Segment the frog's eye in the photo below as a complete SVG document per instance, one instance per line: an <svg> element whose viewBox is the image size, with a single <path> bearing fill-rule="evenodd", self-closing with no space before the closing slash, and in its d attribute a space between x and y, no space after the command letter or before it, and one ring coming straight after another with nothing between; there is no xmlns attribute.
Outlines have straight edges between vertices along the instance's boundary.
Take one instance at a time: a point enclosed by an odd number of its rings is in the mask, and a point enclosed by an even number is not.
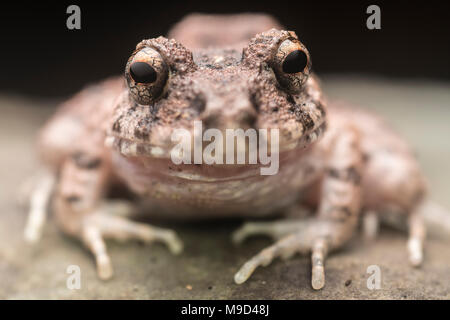
<svg viewBox="0 0 450 320"><path fill-rule="evenodd" d="M279 46L276 54L272 62L272 67L281 86L285 88L288 91L294 93L300 91L303 85L308 78L311 68L311 64L309 54L306 48L296 39L289 39L282 42Z"/></svg>
<svg viewBox="0 0 450 320"><path fill-rule="evenodd" d="M166 63L158 52L150 47L146 47L135 53L130 57L126 67L125 74L131 95L139 104L148 105L152 103L156 100L161 97L165 89L169 74L169 70Z"/></svg>
<svg viewBox="0 0 450 320"><path fill-rule="evenodd" d="M130 74L132 79L137 83L145 84L149 84L155 82L157 78L157 74L155 70L150 64L146 62L142 62L138 61L131 64L130 69Z"/></svg>

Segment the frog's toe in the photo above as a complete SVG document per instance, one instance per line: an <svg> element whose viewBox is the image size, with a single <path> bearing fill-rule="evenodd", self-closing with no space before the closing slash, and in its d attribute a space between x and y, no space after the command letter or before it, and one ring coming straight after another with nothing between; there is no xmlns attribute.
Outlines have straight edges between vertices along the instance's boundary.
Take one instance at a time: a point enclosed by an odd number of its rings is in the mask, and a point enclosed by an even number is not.
<svg viewBox="0 0 450 320"><path fill-rule="evenodd" d="M408 218L409 228L409 238L407 248L408 248L409 258L411 265L415 267L419 267L423 261L423 252L424 242L426 234L423 218L418 211L415 211L410 214Z"/></svg>
<svg viewBox="0 0 450 320"><path fill-rule="evenodd" d="M142 234L140 238L147 242L160 241L165 243L173 254L180 254L183 249L183 244L175 232L171 230L153 227L146 225L142 225L140 226Z"/></svg>
<svg viewBox="0 0 450 320"><path fill-rule="evenodd" d="M267 234L267 231L263 224L259 223L245 223L244 225L235 231L233 233L231 237L234 244L240 244L244 242L247 238L253 235L262 234Z"/></svg>
<svg viewBox="0 0 450 320"><path fill-rule="evenodd" d="M24 238L29 243L36 243L41 237L47 214L48 207L55 182L55 178L53 174L45 171L41 171L36 176L31 178L31 179L23 189L28 189L26 190L22 190L21 195L21 200L22 204L29 203L29 212L24 232Z"/></svg>
<svg viewBox="0 0 450 320"><path fill-rule="evenodd" d="M267 222L248 222L243 224L243 226L236 230L232 235L232 241L236 244L240 244L250 237L256 235L265 235L270 237L274 239L280 239L285 236L306 228L310 224L309 220L301 219L289 219L291 220L286 220Z"/></svg>
<svg viewBox="0 0 450 320"><path fill-rule="evenodd" d="M100 209L98 211L99 213L111 215L115 216L124 217L124 218L129 217L135 213L137 211L135 206L132 202L124 200L117 200L107 199L109 200L102 201L100 205Z"/></svg>
<svg viewBox="0 0 450 320"><path fill-rule="evenodd" d="M113 275L113 271L112 264L108 255L103 255L105 256L100 256L96 258L97 269L97 273L100 279L105 280L111 279Z"/></svg>
<svg viewBox="0 0 450 320"><path fill-rule="evenodd" d="M412 238L414 239L409 239L408 243L408 247L410 264L414 267L418 267L422 264L423 260L423 258L422 243L417 239Z"/></svg>
<svg viewBox="0 0 450 320"><path fill-rule="evenodd" d="M368 211L363 215L362 220L363 233L365 241L370 242L374 241L376 238L378 234L379 226L379 220L377 212L373 211Z"/></svg>
<svg viewBox="0 0 450 320"><path fill-rule="evenodd" d="M83 231L82 235L82 239L86 246L94 255L97 267L97 273L100 279L105 280L110 279L113 275L113 270L110 258L107 252L106 247L104 240L100 231L97 227L93 226L87 226Z"/></svg>

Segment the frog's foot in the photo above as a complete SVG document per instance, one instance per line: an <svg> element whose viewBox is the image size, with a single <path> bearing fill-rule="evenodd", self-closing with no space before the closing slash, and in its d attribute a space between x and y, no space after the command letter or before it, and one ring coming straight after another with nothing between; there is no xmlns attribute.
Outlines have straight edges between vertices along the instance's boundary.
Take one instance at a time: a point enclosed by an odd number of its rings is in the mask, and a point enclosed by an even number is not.
<svg viewBox="0 0 450 320"><path fill-rule="evenodd" d="M128 213L128 208L119 202L119 206L108 205L105 207L113 210L116 215L101 210L83 218L82 226L81 239L94 255L96 262L98 275L102 279L107 279L111 278L113 274L113 270L110 258L107 252L104 239L108 238L123 241L135 239L148 243L159 241L165 243L173 254L177 254L181 252L183 248L183 244L173 230L154 227L143 223L133 222L122 216Z"/></svg>
<svg viewBox="0 0 450 320"><path fill-rule="evenodd" d="M324 221L308 219L299 221L291 220L286 220L278 222L253 222L245 224L233 234L232 238L235 243L240 243L250 236L258 234L268 235L277 240L274 244L264 249L244 264L241 268L235 275L234 279L237 284L241 284L247 280L258 266L266 266L270 264L274 258L280 257L284 259L292 257L295 253L306 254L311 252L312 264L312 287L317 290L323 288L325 283L324 260L331 245L340 235L339 227L335 228L334 224L328 221Z"/></svg>

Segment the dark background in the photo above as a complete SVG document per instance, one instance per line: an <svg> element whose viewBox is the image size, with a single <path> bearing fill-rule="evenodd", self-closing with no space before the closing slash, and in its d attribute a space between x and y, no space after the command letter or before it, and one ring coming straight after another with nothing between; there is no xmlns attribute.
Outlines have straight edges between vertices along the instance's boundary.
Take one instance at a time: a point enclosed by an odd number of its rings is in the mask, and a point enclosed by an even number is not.
<svg viewBox="0 0 450 320"><path fill-rule="evenodd" d="M0 10L1 49L0 70L0 92L50 97L62 97L73 93L88 83L122 72L126 61L135 46L140 40L166 34L171 25L190 12L226 13L247 12L264 12L274 14L288 29L295 30L312 54L314 70L318 73L361 73L403 78L421 78L450 79L450 30L449 26L450 5L443 1L335 1L299 0L290 2L274 0L253 2L235 1L183 1L177 2L161 1L62 1L55 3L19 2L2 4ZM66 7L71 4L78 4L81 8L82 30L66 29ZM366 25L366 7L374 3L381 7L381 30L367 30Z"/></svg>

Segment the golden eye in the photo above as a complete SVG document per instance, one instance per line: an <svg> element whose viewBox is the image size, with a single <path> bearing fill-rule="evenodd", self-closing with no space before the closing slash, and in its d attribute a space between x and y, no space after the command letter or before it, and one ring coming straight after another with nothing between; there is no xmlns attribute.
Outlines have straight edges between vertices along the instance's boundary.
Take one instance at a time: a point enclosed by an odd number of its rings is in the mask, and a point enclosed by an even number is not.
<svg viewBox="0 0 450 320"><path fill-rule="evenodd" d="M289 39L282 42L279 46L276 54L273 60L272 65L278 81L282 87L284 87L287 91L295 93L300 91L303 85L308 78L310 72L311 64L308 51L298 40L293 39Z"/></svg>
<svg viewBox="0 0 450 320"><path fill-rule="evenodd" d="M149 105L161 97L165 89L169 74L169 68L159 53L155 50L149 47L146 47L134 53L129 60L126 67L125 73L130 93L134 100L140 104Z"/></svg>

